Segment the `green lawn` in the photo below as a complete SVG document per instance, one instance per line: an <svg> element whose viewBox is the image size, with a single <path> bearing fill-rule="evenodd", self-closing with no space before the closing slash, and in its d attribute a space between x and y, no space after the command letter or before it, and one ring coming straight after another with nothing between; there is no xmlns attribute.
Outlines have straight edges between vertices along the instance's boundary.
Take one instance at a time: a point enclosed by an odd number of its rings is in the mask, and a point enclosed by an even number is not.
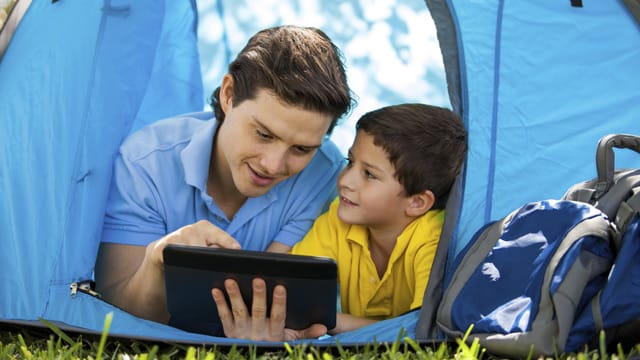
<svg viewBox="0 0 640 360"><path fill-rule="evenodd" d="M406 338L391 344L365 344L360 347L343 348L338 345L324 348L303 345L293 346L286 344L281 348L267 348L226 346L195 346L179 344L155 343L109 338L108 334L111 318L107 317L104 330L101 336L85 335L70 336L46 321L48 329L38 331L15 328L0 332L0 360L7 359L165 359L173 358L182 359L283 359L308 360L319 359L323 360L340 359L348 360L369 359L432 359L436 360L449 359L495 359L476 343L468 345L461 339L451 345L441 344L433 347L416 343L413 339ZM640 359L640 344L624 352L620 347L615 353L607 354L605 350L597 349L575 354L559 354L555 359Z"/></svg>
<svg viewBox="0 0 640 360"><path fill-rule="evenodd" d="M360 348L343 348L337 347L329 349L316 348L303 345L292 347L286 345L280 350L266 350L253 347L199 347L176 344L157 344L141 342L125 342L107 339L104 343L98 340L79 337L74 339L61 337L51 333L48 338L36 337L24 332L2 332L0 336L0 359L156 359L181 358L188 359L301 359L309 360L316 359L328 360L335 359L432 359L436 360L447 359L494 359L491 355L486 354L477 344L470 346L463 344L456 347L449 347L443 344L435 348L419 345L410 339L392 344L372 344L364 345ZM640 353L640 344L627 353L621 352L613 354L602 353L597 350L575 354L560 354L555 359L619 359L638 358Z"/></svg>

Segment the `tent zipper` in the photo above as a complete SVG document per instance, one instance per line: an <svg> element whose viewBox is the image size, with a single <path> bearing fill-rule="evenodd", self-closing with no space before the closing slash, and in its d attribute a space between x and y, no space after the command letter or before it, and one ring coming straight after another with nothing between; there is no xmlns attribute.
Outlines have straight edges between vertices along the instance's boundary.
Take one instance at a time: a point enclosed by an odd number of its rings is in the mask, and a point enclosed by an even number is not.
<svg viewBox="0 0 640 360"><path fill-rule="evenodd" d="M72 297L76 296L77 292L81 292L92 296L98 298L102 298L101 294L94 290L95 286L95 282L90 280L84 280L86 281L75 282L71 283L70 288L70 293Z"/></svg>

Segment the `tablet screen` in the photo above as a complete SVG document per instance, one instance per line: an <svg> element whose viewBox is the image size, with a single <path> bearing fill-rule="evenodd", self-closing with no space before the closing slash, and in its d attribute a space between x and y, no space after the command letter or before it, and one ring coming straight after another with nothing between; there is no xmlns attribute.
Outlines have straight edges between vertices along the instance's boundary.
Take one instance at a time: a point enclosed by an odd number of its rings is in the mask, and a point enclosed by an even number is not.
<svg viewBox="0 0 640 360"><path fill-rule="evenodd" d="M329 258L255 251L186 246L170 244L163 251L168 308L171 315L169 325L188 331L218 336L223 336L222 328L210 290L215 287L224 291L224 279L231 278L237 281L248 310L251 311L252 293L252 278L259 277L264 279L267 285L267 314L270 314L273 287L279 283L287 288L287 305L286 328L303 329L315 323L324 324L329 329L335 328L337 297L337 267L335 261Z"/></svg>

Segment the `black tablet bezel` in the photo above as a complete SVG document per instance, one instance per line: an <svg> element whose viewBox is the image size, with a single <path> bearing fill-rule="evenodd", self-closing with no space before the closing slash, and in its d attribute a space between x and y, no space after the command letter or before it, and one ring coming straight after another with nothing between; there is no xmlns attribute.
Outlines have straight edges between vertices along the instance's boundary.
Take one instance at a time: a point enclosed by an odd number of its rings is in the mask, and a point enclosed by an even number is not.
<svg viewBox="0 0 640 360"><path fill-rule="evenodd" d="M303 329L315 323L322 323L330 330L335 326L338 290L337 279L337 265L333 259L321 257L243 250L236 250L168 244L163 251L167 304L171 316L169 324L188 331L220 336L223 334L216 307L211 296L211 288L216 287L224 290L224 280L231 277L237 281L249 312L252 299L252 279L256 277L263 278L267 284L267 314L270 310L273 287L277 284L283 284L287 289L287 314L286 327L294 329Z"/></svg>

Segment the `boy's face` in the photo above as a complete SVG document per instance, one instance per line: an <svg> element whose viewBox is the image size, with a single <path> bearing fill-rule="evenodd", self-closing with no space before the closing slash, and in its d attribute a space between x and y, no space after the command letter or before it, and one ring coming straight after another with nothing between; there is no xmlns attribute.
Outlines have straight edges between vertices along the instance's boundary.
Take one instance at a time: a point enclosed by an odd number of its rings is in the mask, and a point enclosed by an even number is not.
<svg viewBox="0 0 640 360"><path fill-rule="evenodd" d="M349 151L348 164L339 176L338 183L338 190L340 199L338 211L339 218L346 223L364 225L371 228L386 229L396 228L398 224L405 224L406 219L405 212L409 199L405 194L403 187L394 176L395 168L389 160L386 152L380 147L375 145L372 136L359 129L356 135L353 145Z"/></svg>
<svg viewBox="0 0 640 360"><path fill-rule="evenodd" d="M290 106L279 101L274 95L264 90L259 90L254 100L247 100L237 105L232 103L230 96L221 96L221 104L225 113L225 119L220 127L216 142L216 170L226 172L224 178L231 179L236 191L247 197L256 197L264 194L278 183L300 172L310 161L321 144L331 122L331 116ZM225 91L224 85L221 91Z"/></svg>

